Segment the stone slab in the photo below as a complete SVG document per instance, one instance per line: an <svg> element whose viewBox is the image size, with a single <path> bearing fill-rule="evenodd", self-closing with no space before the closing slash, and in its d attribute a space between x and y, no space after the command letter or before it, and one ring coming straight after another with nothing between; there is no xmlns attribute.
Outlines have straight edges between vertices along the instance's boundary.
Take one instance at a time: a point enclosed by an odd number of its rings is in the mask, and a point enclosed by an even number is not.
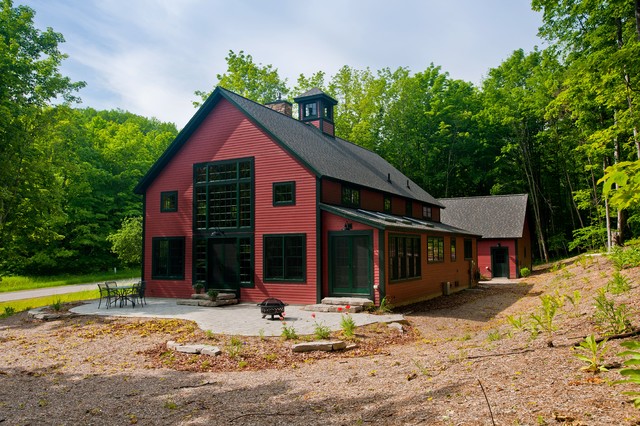
<svg viewBox="0 0 640 426"><path fill-rule="evenodd" d="M196 354L202 353L201 352L205 345L178 345L175 347L175 351L183 353Z"/></svg>
<svg viewBox="0 0 640 426"><path fill-rule="evenodd" d="M200 352L202 355L215 356L222 354L222 351L219 347L215 346L206 345Z"/></svg>
<svg viewBox="0 0 640 426"><path fill-rule="evenodd" d="M326 297L321 300L322 304L331 305L335 305L346 306L344 305L367 307L375 305L371 300L367 298L347 297Z"/></svg>
<svg viewBox="0 0 640 426"><path fill-rule="evenodd" d="M305 342L292 345L292 351L295 352L323 351L330 351L341 350L346 348L346 342L342 341L314 341L312 342Z"/></svg>
<svg viewBox="0 0 640 426"><path fill-rule="evenodd" d="M212 301L208 299L196 299L178 299L175 304L182 305L194 306L211 307L225 306L227 305L238 304L238 299L232 299L220 300Z"/></svg>
<svg viewBox="0 0 640 426"><path fill-rule="evenodd" d="M352 306L347 310L343 305L321 304L315 304L313 305L305 305L302 309L306 311L319 312L330 312L334 313L338 312L347 313L358 313L363 311L363 306Z"/></svg>

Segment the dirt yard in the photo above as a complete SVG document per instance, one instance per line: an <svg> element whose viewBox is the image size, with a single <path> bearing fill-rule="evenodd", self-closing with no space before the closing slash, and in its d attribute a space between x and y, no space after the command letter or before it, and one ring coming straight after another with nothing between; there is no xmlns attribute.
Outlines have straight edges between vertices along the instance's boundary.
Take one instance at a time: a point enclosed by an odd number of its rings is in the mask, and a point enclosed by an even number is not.
<svg viewBox="0 0 640 426"><path fill-rule="evenodd" d="M580 257L576 262L546 270L513 285L487 285L400 309L409 321L403 332L380 325L359 329L354 341L358 348L339 353L292 354L291 342L276 338L218 336L205 333L186 321L130 320L90 317L73 317L45 322L28 319L26 312L0 320L0 423L4 425L254 425L414 425L640 425L640 413L623 391L640 390L640 386L611 384L620 378L620 339L607 341L603 361L609 370L596 374L580 369L588 364L575 358L573 346L591 333L601 337L607 324L594 320L596 291L609 283L615 271L606 258ZM632 289L620 294L607 293L608 299L628 306L631 326L639 327L640 267L621 271ZM187 355L166 350L166 340L215 344L224 351L221 356ZM544 294L559 302L551 334L540 329L532 334L531 314L540 315Z"/></svg>

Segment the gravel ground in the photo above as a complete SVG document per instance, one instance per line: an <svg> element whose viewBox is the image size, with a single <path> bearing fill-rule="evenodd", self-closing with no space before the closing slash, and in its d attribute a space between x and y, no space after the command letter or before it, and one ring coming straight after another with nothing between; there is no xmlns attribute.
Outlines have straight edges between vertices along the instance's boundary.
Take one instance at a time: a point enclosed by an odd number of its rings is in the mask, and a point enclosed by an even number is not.
<svg viewBox="0 0 640 426"><path fill-rule="evenodd" d="M341 353L292 354L289 342L279 338L235 337L207 334L188 321L177 320L142 320L76 316L46 322L30 319L25 312L0 320L0 423L8 425L198 425L308 425L312 424L439 425L633 425L640 424L640 413L622 392L639 389L630 385L610 385L620 377L620 339L610 340L602 361L610 370L597 375L580 369L585 364L574 356L573 346L585 336L605 332L594 321L594 295L611 280L613 269L605 258L581 258L574 263L536 274L517 284L485 285L450 296L398 309L410 320L403 333L378 325L359 329L353 341L359 348ZM555 332L533 337L529 326L531 313L539 313L543 294L565 301L554 318ZM617 305L627 304L632 325L638 326L639 267L621 271L633 288L619 295L607 294ZM167 340L216 344L224 350L219 357L179 354L166 350ZM514 326L522 319L523 329Z"/></svg>

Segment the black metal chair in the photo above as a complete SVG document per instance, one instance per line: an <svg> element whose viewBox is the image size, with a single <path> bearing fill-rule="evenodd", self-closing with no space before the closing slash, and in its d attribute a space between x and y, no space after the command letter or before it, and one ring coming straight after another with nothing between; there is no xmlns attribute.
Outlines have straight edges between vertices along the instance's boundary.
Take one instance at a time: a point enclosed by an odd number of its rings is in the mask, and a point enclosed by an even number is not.
<svg viewBox="0 0 640 426"><path fill-rule="evenodd" d="M116 303L121 302L119 293L117 287L117 282L113 281L106 281L105 284L108 294L109 294L108 299L109 302L107 306L111 305L115 305Z"/></svg>
<svg viewBox="0 0 640 426"><path fill-rule="evenodd" d="M140 281L135 285L136 287L136 291L134 291L139 302L142 307L143 305L147 304L145 296L146 288L146 281Z"/></svg>
<svg viewBox="0 0 640 426"><path fill-rule="evenodd" d="M106 307L108 309L110 305L114 305L117 300L117 296L109 286L112 283L108 282L103 283L97 283L99 289L100 295L99 304L98 308L100 308L102 301L105 300Z"/></svg>

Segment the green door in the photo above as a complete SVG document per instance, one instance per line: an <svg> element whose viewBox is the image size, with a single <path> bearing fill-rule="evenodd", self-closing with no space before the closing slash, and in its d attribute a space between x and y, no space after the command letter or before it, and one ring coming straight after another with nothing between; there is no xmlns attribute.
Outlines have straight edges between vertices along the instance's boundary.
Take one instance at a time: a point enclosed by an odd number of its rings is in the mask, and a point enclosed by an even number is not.
<svg viewBox="0 0 640 426"><path fill-rule="evenodd" d="M210 256L209 265L209 288L237 292L240 287L240 280L238 256L238 246L236 238L216 238L210 240L210 248L209 252Z"/></svg>
<svg viewBox="0 0 640 426"><path fill-rule="evenodd" d="M372 294L373 275L372 270L372 240L370 232L360 233L345 231L347 232L332 233L329 237L329 258L330 292L331 296L368 295Z"/></svg>
<svg viewBox="0 0 640 426"><path fill-rule="evenodd" d="M492 277L504 277L509 278L509 269L508 258L509 260L508 252L508 248L502 247L494 247L491 249L492 271Z"/></svg>

